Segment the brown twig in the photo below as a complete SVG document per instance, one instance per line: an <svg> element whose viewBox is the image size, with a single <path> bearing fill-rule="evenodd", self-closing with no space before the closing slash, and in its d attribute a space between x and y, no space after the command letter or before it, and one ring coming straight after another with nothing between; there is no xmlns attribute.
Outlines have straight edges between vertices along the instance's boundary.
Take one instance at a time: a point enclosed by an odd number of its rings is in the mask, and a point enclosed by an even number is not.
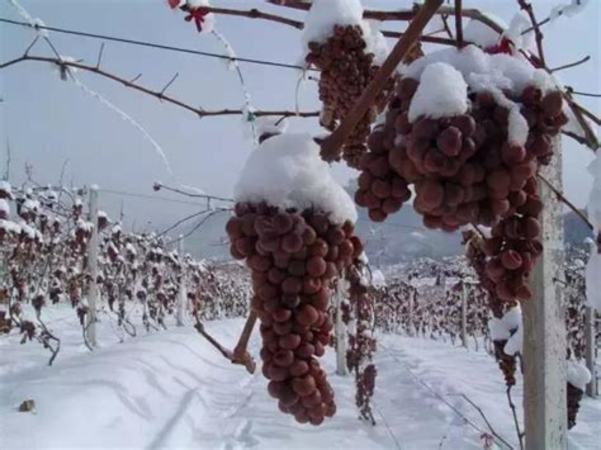
<svg viewBox="0 0 601 450"><path fill-rule="evenodd" d="M583 130L585 135L584 140L585 144L590 148L596 151L600 145L596 135L587 121L583 115L583 108L578 105L573 99L571 94L568 92L563 92L562 95L564 99L567 102L580 126Z"/></svg>
<svg viewBox="0 0 601 450"><path fill-rule="evenodd" d="M601 94L578 91L573 90L571 87L568 87L570 93L574 95L586 96L598 98L601 98Z"/></svg>
<svg viewBox="0 0 601 450"><path fill-rule="evenodd" d="M465 400L477 410L486 424L490 431L492 435L501 441L503 441L502 437L500 436L492 426L492 425L484 413L482 409L465 394L462 393L461 396Z"/></svg>
<svg viewBox="0 0 601 450"><path fill-rule="evenodd" d="M254 8L246 10L240 10L229 8L207 6L202 8L216 14L228 15L245 17L255 19L261 19L276 22L293 27L298 29L302 29L304 25L303 22L298 21L285 17L274 14L264 12Z"/></svg>
<svg viewBox="0 0 601 450"><path fill-rule="evenodd" d="M591 59L590 55L588 55L583 58L574 62L570 63L551 69L549 69L549 72L553 73L559 71L577 66L582 64L585 63Z"/></svg>
<svg viewBox="0 0 601 450"><path fill-rule="evenodd" d="M327 161L332 161L336 160L346 139L373 103L375 98L381 91L398 65L413 46L425 27L444 0L427 0L421 8L376 74L353 107L351 111L344 119L338 128L327 138L323 141L321 150L322 158Z"/></svg>
<svg viewBox="0 0 601 450"><path fill-rule="evenodd" d="M458 48L462 48L464 45L463 36L462 11L462 0L455 0L455 20L456 32L457 44Z"/></svg>
<svg viewBox="0 0 601 450"><path fill-rule="evenodd" d="M587 117L598 125L601 126L601 118L598 117L594 114L585 108L583 106L572 101L574 107L580 111L583 115Z"/></svg>
<svg viewBox="0 0 601 450"><path fill-rule="evenodd" d="M106 43L102 42L100 47L98 56L97 61L96 68L99 68L101 63L104 51L105 45L105 44Z"/></svg>
<svg viewBox="0 0 601 450"><path fill-rule="evenodd" d="M24 55L20 57L0 64L0 70L16 64L28 61L41 62L55 64L59 67L70 67L90 72L117 82L127 87L138 91L174 105L194 113L200 118L213 116L232 115L239 115L247 113L241 109L206 110L199 107L195 107L175 98L166 95L161 91L155 91L113 74L97 67L83 64L78 62L66 61L58 58ZM262 110L253 112L254 116L283 116L290 117L294 116L299 117L319 117L319 111L309 112L300 112L281 110ZM140 75L134 78L134 80L138 79Z"/></svg>
<svg viewBox="0 0 601 450"><path fill-rule="evenodd" d="M449 39L454 39L454 36L448 23L448 16L446 15L441 15L441 20L443 23L444 29L447 34Z"/></svg>
<svg viewBox="0 0 601 450"><path fill-rule="evenodd" d="M584 214L583 212L578 209L575 205L564 196L562 192L561 192L548 181L545 177L538 173L538 178L547 185L550 190L555 194L557 198L572 210L592 231L594 228L592 224Z"/></svg>
<svg viewBox="0 0 601 450"><path fill-rule="evenodd" d="M519 442L520 448L522 450L524 449L524 444L523 442L524 434L521 430L519 424L516 407L512 399L511 392L512 386L507 386L506 393L507 398L510 409L511 409L515 427Z"/></svg>
<svg viewBox="0 0 601 450"><path fill-rule="evenodd" d="M532 5L525 0L517 0L519 5L521 9L525 11L530 18L535 35L536 45L537 43L538 56L542 65L546 66L544 53L543 46L542 42L544 37L538 25L534 12Z"/></svg>
<svg viewBox="0 0 601 450"><path fill-rule="evenodd" d="M386 11L374 10L365 10L363 18L383 21L409 21L413 20L419 11L419 7L415 6L410 9L404 9ZM481 22L500 34L504 31L496 22L480 12L478 9L463 9L461 12L462 16L476 20ZM310 9L311 4L297 0L267 0L272 4L306 11ZM454 7L444 6L440 6L435 14L444 15L450 15L454 14Z"/></svg>
<svg viewBox="0 0 601 450"><path fill-rule="evenodd" d="M248 353L247 348L248 342L257 318L256 313L251 311L248 317L239 340L233 352L226 348L224 346L205 330L204 326L200 320L198 314L195 315L196 322L194 327L198 332L203 337L212 345L227 359L234 364L244 365L247 371L252 374L256 368L256 364L251 355Z"/></svg>

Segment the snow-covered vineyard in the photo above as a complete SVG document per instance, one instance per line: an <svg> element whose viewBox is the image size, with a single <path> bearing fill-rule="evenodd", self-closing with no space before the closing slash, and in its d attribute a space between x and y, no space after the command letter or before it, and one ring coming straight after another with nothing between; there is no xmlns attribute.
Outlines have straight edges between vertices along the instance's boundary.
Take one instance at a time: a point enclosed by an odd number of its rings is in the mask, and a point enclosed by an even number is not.
<svg viewBox="0 0 601 450"><path fill-rule="evenodd" d="M153 29L171 11L171 21L218 46L214 52L121 36L54 26L37 17L35 2L7 0L0 14L0 26L20 27L27 38L12 59L0 60L0 75L26 62L45 68L112 117L117 116L153 153L168 181L151 181L152 194L137 194L92 184L111 177L64 182L67 160L57 182L39 181L34 161L26 161L24 178L10 164L24 159L9 146L0 185L0 449L89 448L276 448L601 450L601 166L597 93L564 74L600 57L600 52L577 61L547 62L561 53L543 45L558 23L578 19L600 6L586 0L566 0L542 7L524 0L496 4L473 1L252 0L245 4L204 0L169 0L144 11ZM243 121L219 130L227 143L233 128L243 128L245 153L237 166L220 140L212 164L225 157L228 170L213 175L217 189L193 187L172 153L135 115L147 107L124 111L87 80L89 75L206 122L239 115ZM236 83L238 108L206 109L182 94L179 70L161 88L151 87L148 75L126 76L110 71L112 45L221 61ZM238 55L232 43L252 23L267 34L272 26L290 28L302 56L292 63L268 56ZM251 69L293 71L291 92L278 92L278 102L287 97L289 108L259 109L258 87L249 81ZM109 195L121 195L194 208L175 220L162 207L145 209L128 223L122 200L117 214ZM424 246L382 262L378 256L397 246L373 239L386 226L396 227L404 240ZM570 199L564 170L577 151L590 153L578 177L581 199ZM102 40L93 62L63 53L64 39ZM190 244L207 236L210 223L219 226L214 258ZM435 245L452 236L460 237L461 251L436 252ZM211 95L219 101L232 96L224 81L214 77ZM137 159L129 181L153 171ZM288 41L262 43L283 50ZM401 217L418 219L413 225L397 221ZM11 93L9 111L20 92Z"/></svg>

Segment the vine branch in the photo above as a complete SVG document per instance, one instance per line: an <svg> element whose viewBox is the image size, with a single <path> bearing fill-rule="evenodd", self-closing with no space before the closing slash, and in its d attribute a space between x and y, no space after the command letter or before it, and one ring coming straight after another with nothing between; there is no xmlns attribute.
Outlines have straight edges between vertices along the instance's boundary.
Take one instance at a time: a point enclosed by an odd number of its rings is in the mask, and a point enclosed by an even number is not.
<svg viewBox="0 0 601 450"><path fill-rule="evenodd" d="M128 88L138 91L156 98L161 101L169 103L194 113L200 118L206 117L228 115L240 115L245 114L245 110L239 109L206 110L201 107L196 107L170 96L164 94L164 90L169 84L161 91L156 91L133 82L139 78L139 75L131 81L104 70L96 66L87 65L80 62L68 61L53 57L32 56L25 54L22 56L5 62L0 64L0 70L27 61L47 63L54 64L61 68L69 67L90 72L117 82ZM254 116L281 116L290 117L294 116L299 117L319 117L319 111L298 112L287 110L261 110L253 112Z"/></svg>

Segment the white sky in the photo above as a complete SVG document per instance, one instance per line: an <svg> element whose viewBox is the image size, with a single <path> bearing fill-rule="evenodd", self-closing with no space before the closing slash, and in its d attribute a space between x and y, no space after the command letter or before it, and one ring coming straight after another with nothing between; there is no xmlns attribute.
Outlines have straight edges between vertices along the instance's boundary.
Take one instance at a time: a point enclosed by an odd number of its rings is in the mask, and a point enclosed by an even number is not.
<svg viewBox="0 0 601 450"><path fill-rule="evenodd" d="M5 170L4 144L8 138L12 149L11 177L13 182L22 181L25 162L33 163L35 179L41 183L56 182L64 162L68 160L66 181L79 185L96 183L103 188L154 195L151 188L154 180L169 181L169 175L152 147L137 130L72 84L60 81L55 71L40 63L28 62L0 71L0 174ZM100 92L142 124L165 151L178 182L198 187L212 194L230 196L238 174L251 147L245 136L240 117L198 119L193 114L127 89L92 74L83 73L79 76L89 87ZM222 46L210 35L199 35L192 24L184 22L182 13L170 11L163 0L21 0L24 7L49 25L222 53ZM141 72L140 83L155 89L160 88L178 71L179 77L168 91L171 95L207 109L238 108L243 104L239 82L223 61L107 42L102 67L117 74L132 78ZM584 13L569 19L562 19L544 28L547 61L551 68L591 55L589 63L560 73L561 80L577 89L601 93L600 41L601 0L590 0ZM218 16L217 27L229 40L239 56L295 63L301 60L300 35L296 29L269 22ZM293 109L298 71L243 64L242 70L257 109ZM106 194L101 199L102 207L115 217L123 200L128 221L166 223L194 210L197 206ZM585 204L591 180L584 170L592 157L591 151L567 140L564 145L564 175L566 192L578 207ZM52 33L52 39L60 53L95 63L100 41ZM21 55L34 36L31 31L0 23L0 59L4 61ZM476 6L509 21L517 9L515 0L464 0L465 7ZM303 14L271 6L261 1L214 1L215 6L246 8L255 7L301 18ZM318 109L315 82L302 84L300 95L301 110ZM293 119L288 129L320 132L315 119ZM552 6L570 0L535 0L537 16L543 19ZM408 0L396 1L364 1L366 5L389 8L411 5ZM6 0L0 0L0 16L20 20ZM601 101L581 97L582 104L599 113ZM338 167L335 172L342 182L352 174L349 170ZM51 55L43 44L38 44L32 54ZM387 23L385 29L398 29L405 24Z"/></svg>

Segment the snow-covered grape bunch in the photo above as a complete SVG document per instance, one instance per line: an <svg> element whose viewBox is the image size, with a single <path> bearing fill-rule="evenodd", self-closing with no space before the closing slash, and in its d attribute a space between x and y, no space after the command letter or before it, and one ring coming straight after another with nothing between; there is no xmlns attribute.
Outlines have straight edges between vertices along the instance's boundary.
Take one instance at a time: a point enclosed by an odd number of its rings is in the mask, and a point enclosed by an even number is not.
<svg viewBox="0 0 601 450"><path fill-rule="evenodd" d="M333 325L328 309L331 292L330 283L363 249L354 233L354 226L349 222L339 225L332 223L325 214L308 209L301 212L292 209L284 211L266 204L238 203L235 208L236 215L227 222L227 231L232 243L231 252L236 259L245 259L252 272L254 294L252 306L259 316L261 323L263 373L270 381L268 387L269 393L278 400L280 411L294 415L297 421L317 425L335 413L334 393L316 358L323 356Z"/></svg>
<svg viewBox="0 0 601 450"><path fill-rule="evenodd" d="M261 322L263 373L270 380L269 393L279 400L279 407L283 412L293 414L298 422L318 425L335 411L333 392L316 358L324 354L333 324L328 312L332 282L362 251L361 241L354 235L354 223L357 217L353 202L345 191L334 180L327 164L320 157L320 149L310 135L286 133L267 137L263 132L261 144L250 154L235 189L236 200L235 213L226 226L231 242L231 254L238 259L246 259L247 266L251 269L254 295L252 306Z"/></svg>
<svg viewBox="0 0 601 450"><path fill-rule="evenodd" d="M495 295L503 301L531 298L525 280L542 248L539 240L540 226L537 218L542 208L536 177L539 165L550 162L552 148L551 141L566 122L561 94L546 75L518 59L507 55L488 55L473 45L461 50L452 49L439 51L417 60L405 69L387 111L384 125L375 129L369 139L370 151L362 157L356 202L361 206L368 207L371 220L381 221L400 208L409 197L407 187L411 183L415 189L414 207L422 216L426 227L452 232L469 223L492 227L492 238L484 246L488 257L486 275L495 285Z"/></svg>
<svg viewBox="0 0 601 450"><path fill-rule="evenodd" d="M314 2L305 25L304 39L306 43L306 63L320 69L319 88L319 97L323 104L320 121L322 126L333 131L350 111L377 71L386 52L386 46L383 36L362 18L363 11L359 2L355 0L329 0ZM371 125L385 106L387 96L391 93L395 81L391 79L374 104L351 133L343 148L343 157L350 166L358 168L360 157L367 149L365 144Z"/></svg>
<svg viewBox="0 0 601 450"><path fill-rule="evenodd" d="M535 216L539 210L535 176L539 164L549 162L551 155L551 140L565 123L561 93L539 79L539 73L518 59L503 55L488 55L471 46L464 50L444 50L419 59L410 65L397 85L396 94L390 102L383 127L376 129L370 139L370 151L361 161L362 174L356 199L359 205L369 207L371 219L382 220L400 207L398 199L404 199L406 195L393 196L394 188L406 184L413 184L416 192L414 208L422 214L425 226L455 232L460 226L470 223L492 226L505 218L516 215Z"/></svg>

